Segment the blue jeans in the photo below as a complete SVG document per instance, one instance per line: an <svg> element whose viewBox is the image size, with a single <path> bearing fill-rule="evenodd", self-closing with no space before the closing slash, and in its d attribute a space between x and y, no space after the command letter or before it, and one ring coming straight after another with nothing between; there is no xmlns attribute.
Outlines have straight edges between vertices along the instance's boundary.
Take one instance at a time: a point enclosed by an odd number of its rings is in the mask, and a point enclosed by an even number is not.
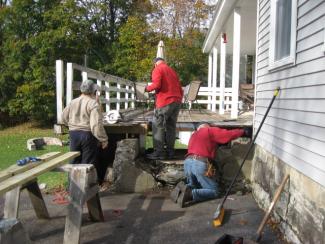
<svg viewBox="0 0 325 244"><path fill-rule="evenodd" d="M184 169L185 175L187 179L187 184L192 190L193 200L197 202L216 198L218 195L218 185L216 181L204 175L207 169L207 164L204 162L199 161L191 158L187 158L184 162Z"/></svg>

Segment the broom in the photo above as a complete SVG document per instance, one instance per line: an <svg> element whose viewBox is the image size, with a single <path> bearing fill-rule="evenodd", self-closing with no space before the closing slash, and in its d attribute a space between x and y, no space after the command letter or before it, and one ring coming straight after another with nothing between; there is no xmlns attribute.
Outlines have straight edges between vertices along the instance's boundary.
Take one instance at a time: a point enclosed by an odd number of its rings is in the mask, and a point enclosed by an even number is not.
<svg viewBox="0 0 325 244"><path fill-rule="evenodd" d="M247 151L239 168L229 187L228 188L226 193L222 201L218 206L214 214L213 219L214 217L213 224L216 228L217 227L221 225L223 220L225 211L223 207L224 204L229 194L231 189L237 178L250 152L254 145L256 139L267 116L270 110L275 99L278 95L281 87L277 87L275 91L271 101L263 118L253 139Z"/></svg>

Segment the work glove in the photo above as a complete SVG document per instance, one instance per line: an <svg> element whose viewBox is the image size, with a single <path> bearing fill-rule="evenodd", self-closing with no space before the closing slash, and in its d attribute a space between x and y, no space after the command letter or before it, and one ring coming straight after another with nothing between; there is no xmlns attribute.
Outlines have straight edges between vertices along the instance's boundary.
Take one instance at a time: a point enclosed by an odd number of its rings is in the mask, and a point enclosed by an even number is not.
<svg viewBox="0 0 325 244"><path fill-rule="evenodd" d="M252 137L252 133L253 131L251 127L244 127L243 131L244 129L244 133L243 136L246 137L251 138Z"/></svg>

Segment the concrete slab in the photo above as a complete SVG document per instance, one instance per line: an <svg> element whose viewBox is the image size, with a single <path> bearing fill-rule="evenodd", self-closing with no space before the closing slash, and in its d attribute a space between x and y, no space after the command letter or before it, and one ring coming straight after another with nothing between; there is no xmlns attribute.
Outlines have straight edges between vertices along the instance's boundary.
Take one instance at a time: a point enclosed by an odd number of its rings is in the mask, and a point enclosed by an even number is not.
<svg viewBox="0 0 325 244"><path fill-rule="evenodd" d="M227 212L223 226L216 228L212 226L213 215L216 208L221 199L214 200L196 204L186 208L182 209L170 200L168 191L143 194L116 194L106 193L102 194L101 201L105 218L105 223L93 223L88 220L88 215L85 208L85 213L83 217L83 225L81 233L81 243L95 244L96 243L108 243L117 244L122 243L143 244L148 243L152 244L171 243L213 243L225 233L237 236L241 236L248 240L256 231L262 219L264 214L257 206L251 195L238 196L234 195L230 196L225 205ZM66 210L66 206L62 205L55 205L52 200L54 196L45 196L51 219L49 220L38 220L26 195L20 208L19 217L27 230L33 243L62 243L63 239L64 227ZM277 233L272 232L268 226L263 236L261 243L271 244L272 243L282 243L276 238Z"/></svg>

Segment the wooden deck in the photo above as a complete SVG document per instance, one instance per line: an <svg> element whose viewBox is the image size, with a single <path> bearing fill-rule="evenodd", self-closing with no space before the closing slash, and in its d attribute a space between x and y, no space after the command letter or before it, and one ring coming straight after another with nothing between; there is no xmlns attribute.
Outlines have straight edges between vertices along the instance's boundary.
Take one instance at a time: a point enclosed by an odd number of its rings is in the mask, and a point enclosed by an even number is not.
<svg viewBox="0 0 325 244"><path fill-rule="evenodd" d="M230 118L230 113L226 113L223 115L219 115L218 112L214 112L204 109L199 110L181 110L178 117L177 124L177 131L191 131L195 130L196 126L202 123L208 123L215 126L226 128L238 128L243 127L252 126L253 116L253 111L243 112L238 118L234 120ZM153 116L153 110L147 110L135 109L137 110L132 110L121 112L122 120L115 124L104 124L104 126L110 128L110 131L114 133L126 133L145 134L150 126Z"/></svg>

